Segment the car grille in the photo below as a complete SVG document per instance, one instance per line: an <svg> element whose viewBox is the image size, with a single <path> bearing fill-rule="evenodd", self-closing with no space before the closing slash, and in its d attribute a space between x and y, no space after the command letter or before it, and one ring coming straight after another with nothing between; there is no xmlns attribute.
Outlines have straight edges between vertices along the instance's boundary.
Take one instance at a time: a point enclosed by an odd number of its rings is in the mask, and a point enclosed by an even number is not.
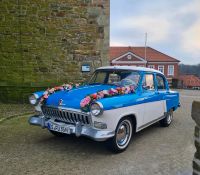
<svg viewBox="0 0 200 175"><path fill-rule="evenodd" d="M56 120L66 122L75 124L77 122L81 122L81 124L90 124L90 119L89 115L88 115L84 113L73 111L62 109L55 108L44 106L42 106L42 111L45 116L46 117L56 119Z"/></svg>

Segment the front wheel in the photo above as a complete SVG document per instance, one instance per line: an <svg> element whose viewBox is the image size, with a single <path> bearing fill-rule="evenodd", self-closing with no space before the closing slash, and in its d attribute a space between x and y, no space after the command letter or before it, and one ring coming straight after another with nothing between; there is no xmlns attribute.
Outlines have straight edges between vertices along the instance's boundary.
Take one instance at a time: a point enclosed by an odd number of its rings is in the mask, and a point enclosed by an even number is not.
<svg viewBox="0 0 200 175"><path fill-rule="evenodd" d="M125 151L128 146L130 142L132 136L133 130L132 124L130 119L129 118L125 118L121 120L120 121L117 127L115 132L115 136L109 140L108 141L108 145L111 150L116 153L119 153Z"/></svg>
<svg viewBox="0 0 200 175"><path fill-rule="evenodd" d="M160 125L163 127L167 127L172 123L173 117L173 110L171 109L168 113L167 111L166 117L160 121Z"/></svg>

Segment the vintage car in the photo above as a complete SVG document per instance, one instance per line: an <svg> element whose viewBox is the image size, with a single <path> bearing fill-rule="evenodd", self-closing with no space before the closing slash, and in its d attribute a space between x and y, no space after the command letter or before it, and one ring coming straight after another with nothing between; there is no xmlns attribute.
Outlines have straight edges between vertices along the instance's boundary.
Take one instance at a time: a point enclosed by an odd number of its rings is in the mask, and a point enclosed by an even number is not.
<svg viewBox="0 0 200 175"><path fill-rule="evenodd" d="M33 125L37 125L47 129L53 134L57 136L63 136L69 134L74 134L77 136L86 136L97 141L107 141L108 146L115 152L122 152L127 148L134 133L139 131L157 122L159 122L162 127L167 127L171 124L173 117L173 113L179 106L179 92L171 91L169 88L167 80L164 75L160 71L148 68L127 66L109 66L99 68L95 71L89 81L84 85L64 85L43 91L33 93L29 98L31 104L34 105L38 115L30 116L29 123Z"/></svg>

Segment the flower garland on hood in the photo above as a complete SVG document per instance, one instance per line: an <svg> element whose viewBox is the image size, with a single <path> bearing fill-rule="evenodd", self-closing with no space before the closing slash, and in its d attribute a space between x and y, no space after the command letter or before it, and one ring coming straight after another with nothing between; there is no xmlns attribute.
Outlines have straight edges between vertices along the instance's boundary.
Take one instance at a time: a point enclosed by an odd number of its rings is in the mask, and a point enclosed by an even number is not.
<svg viewBox="0 0 200 175"><path fill-rule="evenodd" d="M75 84L71 83L69 84L64 84L60 86L57 86L53 88L48 88L43 94L40 99L39 103L42 104L47 100L50 95L58 91L64 91L64 90L68 91L74 88L78 88L80 85L80 83Z"/></svg>
<svg viewBox="0 0 200 175"><path fill-rule="evenodd" d="M88 112L89 110L90 105L95 101L103 98L111 97L121 95L133 93L135 92L134 86L130 85L132 86L126 86L122 87L112 88L108 90L103 90L93 94L88 95L83 99L81 100L80 105L82 111Z"/></svg>

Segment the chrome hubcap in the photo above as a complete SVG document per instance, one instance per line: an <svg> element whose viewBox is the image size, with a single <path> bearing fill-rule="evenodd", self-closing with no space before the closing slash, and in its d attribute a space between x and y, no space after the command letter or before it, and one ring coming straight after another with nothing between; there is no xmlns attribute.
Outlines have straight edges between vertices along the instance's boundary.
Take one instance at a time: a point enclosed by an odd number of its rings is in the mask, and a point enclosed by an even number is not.
<svg viewBox="0 0 200 175"><path fill-rule="evenodd" d="M131 125L129 121L126 120L122 122L119 126L117 132L116 141L119 147L121 147L125 145L129 140L130 136L130 132L132 132L130 128L131 126L129 125Z"/></svg>
<svg viewBox="0 0 200 175"><path fill-rule="evenodd" d="M167 119L167 123L170 124L172 120L172 114L169 114Z"/></svg>

